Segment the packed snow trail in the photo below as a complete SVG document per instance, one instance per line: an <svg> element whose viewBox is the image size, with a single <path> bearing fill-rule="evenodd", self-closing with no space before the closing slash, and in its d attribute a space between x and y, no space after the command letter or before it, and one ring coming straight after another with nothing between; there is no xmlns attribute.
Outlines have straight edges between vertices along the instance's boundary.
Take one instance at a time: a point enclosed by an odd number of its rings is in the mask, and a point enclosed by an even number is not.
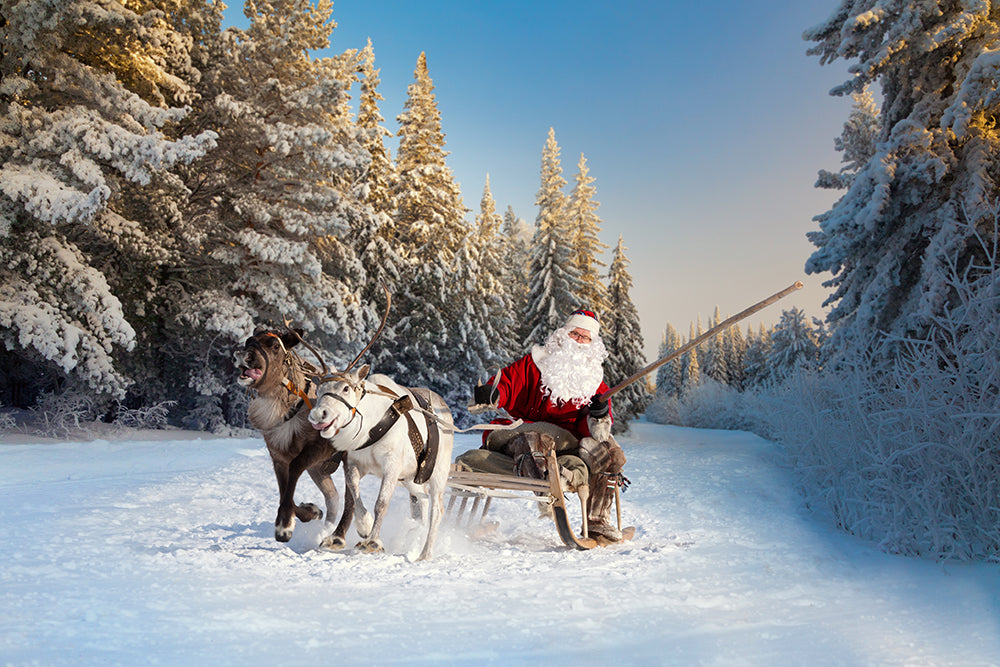
<svg viewBox="0 0 1000 667"><path fill-rule="evenodd" d="M639 529L632 543L578 553L563 547L550 520L538 518L534 503L500 500L491 512L501 527L487 538L473 539L450 527L441 532L434 562L413 562L424 534L408 518L405 494L398 491L384 529L386 555L313 550L322 535L320 524L300 524L288 545L272 540L277 486L261 439L147 440L0 446L0 582L0 664L301 664L311 662L446 664L486 663L740 665L1000 665L1000 568L994 565L944 565L887 555L827 526L804 510L776 446L747 433L694 430L639 423L623 441L632 487L623 496L623 517ZM319 493L306 478L300 484L297 499L318 501ZM476 436L459 436L455 454L477 445ZM376 493L371 477L362 486L367 500Z"/></svg>

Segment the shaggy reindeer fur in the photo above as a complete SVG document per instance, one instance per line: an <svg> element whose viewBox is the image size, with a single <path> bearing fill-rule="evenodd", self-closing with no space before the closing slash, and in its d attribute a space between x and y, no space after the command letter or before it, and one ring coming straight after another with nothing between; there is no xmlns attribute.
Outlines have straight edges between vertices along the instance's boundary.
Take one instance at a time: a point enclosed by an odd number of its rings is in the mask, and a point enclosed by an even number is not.
<svg viewBox="0 0 1000 667"><path fill-rule="evenodd" d="M304 392L312 402L316 391L307 383L301 360L290 349L301 339L292 332L281 334L271 331L258 330L245 344L237 359L241 374L238 383L256 391L257 395L250 403L247 413L251 424L261 431L271 457L279 489L279 505L275 523L275 539L281 542L289 541L293 533L296 518L305 522L323 517L323 512L313 503L295 505L294 494L297 482L303 471L308 473L325 498L327 526L331 525L339 509L339 495L331 476L343 460L343 453L338 451L311 426L307 418L309 410L305 400L286 385L289 380L293 387ZM341 548L353 514L353 498L349 493L345 495L344 512L333 533L324 540L322 547Z"/></svg>
<svg viewBox="0 0 1000 667"><path fill-rule="evenodd" d="M398 483L410 492L412 510L414 498L420 498L421 516L428 516L428 530L426 540L418 560L429 560L432 556L434 543L443 514L443 495L449 473L454 436L451 412L441 397L427 390L413 390L402 387L385 375L374 375L367 379L369 367L365 365L356 371L340 375L337 379L321 385L317 402L309 416L309 421L339 451L346 452L345 477L348 496L355 499L356 529L363 540L356 546L364 552L383 552L380 530L390 500ZM401 418L380 438L365 448L371 428L379 422L395 398L409 394L412 400L414 391L419 391L428 397L440 431L440 440L430 476L425 483L416 483L418 462L409 438L407 419ZM374 519L364 506L358 493L360 478L369 474L379 475L381 483L374 509ZM428 438L426 421L422 412L410 412L425 444Z"/></svg>

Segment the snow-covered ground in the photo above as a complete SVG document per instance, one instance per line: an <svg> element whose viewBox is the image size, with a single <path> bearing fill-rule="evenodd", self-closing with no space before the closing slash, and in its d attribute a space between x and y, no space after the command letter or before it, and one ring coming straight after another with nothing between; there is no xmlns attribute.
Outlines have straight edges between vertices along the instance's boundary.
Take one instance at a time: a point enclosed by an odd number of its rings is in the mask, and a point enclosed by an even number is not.
<svg viewBox="0 0 1000 667"><path fill-rule="evenodd" d="M399 493L384 531L386 555L314 550L321 536L320 524L301 524L289 545L272 538L277 489L261 439L102 440L86 443L13 444L0 433L0 438L0 566L0 664L149 664L186 665L388 663L454 664L887 665L1000 665L1000 566L939 564L886 555L824 524L803 509L775 446L748 433L705 431L638 423L624 442L632 487L623 496L624 518L639 529L632 543L579 553L563 548L550 521L537 518L533 502L497 501L491 511L500 528L486 537L473 538L450 526L441 533L434 562L411 562L421 546ZM297 498L320 503L319 492L304 478ZM472 435L457 437L456 454L478 444ZM371 500L376 486L370 478L362 489Z"/></svg>

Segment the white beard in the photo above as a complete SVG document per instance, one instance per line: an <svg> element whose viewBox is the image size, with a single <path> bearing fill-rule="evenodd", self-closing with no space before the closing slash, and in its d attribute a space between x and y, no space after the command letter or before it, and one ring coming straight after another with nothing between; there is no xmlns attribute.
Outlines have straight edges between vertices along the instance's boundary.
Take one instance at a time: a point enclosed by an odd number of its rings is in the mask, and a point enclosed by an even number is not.
<svg viewBox="0 0 1000 667"><path fill-rule="evenodd" d="M568 336L569 329L561 328L554 331L547 339L544 346L535 346L532 350L532 357L540 372L543 393L558 405L569 402L578 407L584 407L596 393L603 379L603 361L608 355L602 340L596 335L590 344L580 344Z"/></svg>

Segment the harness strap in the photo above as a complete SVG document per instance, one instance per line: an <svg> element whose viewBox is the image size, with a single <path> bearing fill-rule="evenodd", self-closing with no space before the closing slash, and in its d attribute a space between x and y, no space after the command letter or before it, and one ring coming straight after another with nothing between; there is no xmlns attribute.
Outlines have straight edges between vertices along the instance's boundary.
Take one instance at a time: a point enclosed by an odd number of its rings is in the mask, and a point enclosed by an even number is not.
<svg viewBox="0 0 1000 667"><path fill-rule="evenodd" d="M409 412L412 408L412 401L408 395L404 395L393 401L380 420L370 429L368 437L365 443L356 449L359 450L364 449L373 445L385 435L401 416ZM413 440L411 432L411 444Z"/></svg>
<svg viewBox="0 0 1000 667"><path fill-rule="evenodd" d="M309 409L311 410L313 406L307 394L310 383L309 379L307 381L305 390L299 389L290 379L285 379L283 385L289 392L299 396Z"/></svg>
<svg viewBox="0 0 1000 667"><path fill-rule="evenodd" d="M423 457L424 447L424 441L414 420L409 411L402 415L406 418L408 430L408 437L418 465L414 478L414 483L423 483L426 479L422 480L418 479L420 471L420 464Z"/></svg>
<svg viewBox="0 0 1000 667"><path fill-rule="evenodd" d="M416 444L414 450L417 456L418 467L414 479L414 483L425 483L432 474L437 457L438 447L440 439L440 431L437 420L431 411L431 405L429 399L429 391L426 396L423 389L411 389L414 396L424 415L427 431L427 439L426 446L421 446L421 452L417 451Z"/></svg>
<svg viewBox="0 0 1000 667"><path fill-rule="evenodd" d="M431 411L429 397L423 394L427 390L411 389L419 409L424 415L427 431L427 442L423 439L415 421L410 413L414 410L413 399L408 395L400 396L394 400L377 424L370 429L367 440L356 451L372 446L388 432L401 416L406 418L408 437L417 461L417 470L414 477L414 483L422 484L426 482L433 471L440 440L440 430L437 425L437 419ZM386 387L376 385L381 390L394 396L395 392Z"/></svg>

